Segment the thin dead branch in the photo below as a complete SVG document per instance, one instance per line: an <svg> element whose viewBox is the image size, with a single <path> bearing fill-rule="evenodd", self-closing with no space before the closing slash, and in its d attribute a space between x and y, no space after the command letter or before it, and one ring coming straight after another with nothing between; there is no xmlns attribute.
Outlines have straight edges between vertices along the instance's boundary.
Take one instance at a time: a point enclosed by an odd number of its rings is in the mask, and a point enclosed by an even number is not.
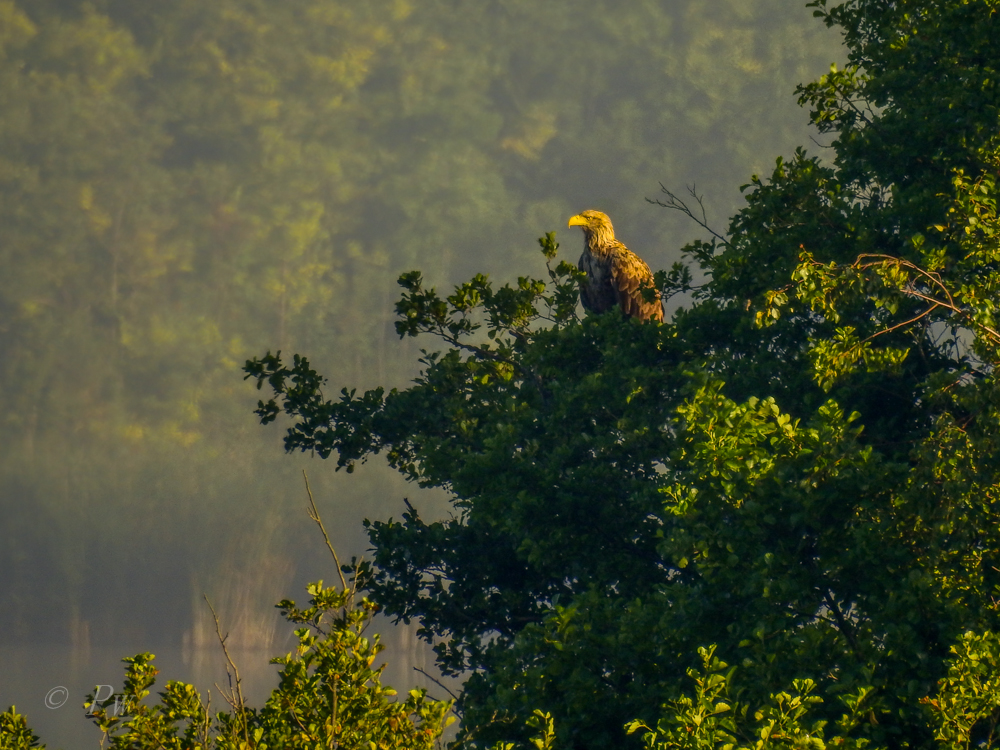
<svg viewBox="0 0 1000 750"><path fill-rule="evenodd" d="M326 545L334 559L343 590L348 591L348 586L342 570L339 558L331 542L316 505L314 499L306 472L303 469L303 475L310 504L308 512L310 518L319 528L323 536Z"/></svg>
<svg viewBox="0 0 1000 750"><path fill-rule="evenodd" d="M457 695L439 680L421 668L417 667L413 667L413 670L423 675L447 692L453 699L458 700L459 696Z"/></svg>
<svg viewBox="0 0 1000 750"><path fill-rule="evenodd" d="M940 290L941 297L936 297L921 291L912 283L900 290L904 295L927 302L930 306L920 314L906 321L884 329L869 337L866 341L917 321L929 315L938 308L947 309L962 319L969 320L970 312L958 304L939 274L928 271L909 261L898 257L880 254L862 254L851 266L860 271L892 265L905 269L926 280L929 286ZM990 327L974 321L969 321L972 329L981 331L995 343L1000 344L1000 332Z"/></svg>
<svg viewBox="0 0 1000 750"><path fill-rule="evenodd" d="M700 218L684 200L660 183L661 190L667 197L666 202L659 199L646 199L649 203L680 212L688 217L720 241L723 245L728 246L729 242L723 235L713 229L707 222L707 213L703 201L703 197L696 194L696 185L691 185L686 190L697 204L700 214Z"/></svg>
<svg viewBox="0 0 1000 750"><path fill-rule="evenodd" d="M229 680L229 695L217 683L216 686L239 718L245 741L249 746L248 723L246 717L246 702L242 692L241 679L238 669L229 652L226 643L229 634L222 636L219 618L207 595L203 595L213 615L216 632L223 650L227 663L227 676Z"/></svg>

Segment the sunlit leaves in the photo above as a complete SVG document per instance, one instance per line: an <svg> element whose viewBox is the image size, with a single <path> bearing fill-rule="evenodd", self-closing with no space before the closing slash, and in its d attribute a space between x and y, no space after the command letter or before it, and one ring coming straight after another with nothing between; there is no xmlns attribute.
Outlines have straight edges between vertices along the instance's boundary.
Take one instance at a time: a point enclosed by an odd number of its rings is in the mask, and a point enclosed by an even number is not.
<svg viewBox="0 0 1000 750"><path fill-rule="evenodd" d="M827 721L809 716L813 707L824 702L815 692L818 685L811 679L793 680L789 690L772 694L758 707L749 706L734 695L733 685L739 683L733 676L738 671L715 656L716 647L698 648L702 669L688 669L688 676L695 686L693 694L683 696L666 704L663 716L654 729L639 721L631 722L627 727L630 734L641 732L644 745L649 750L703 749L732 750L761 750L784 747L806 750L824 750L827 746L863 749L869 742L842 736L828 736ZM846 696L847 700L858 697Z"/></svg>
<svg viewBox="0 0 1000 750"><path fill-rule="evenodd" d="M831 66L829 73L822 76L816 81L798 88L800 105L809 105L814 108L810 113L812 121L819 129L821 133L838 132L858 127L862 127L870 121L868 116L874 114L862 97L860 90L867 78L855 64L840 70L834 62Z"/></svg>
<svg viewBox="0 0 1000 750"><path fill-rule="evenodd" d="M766 294L766 306L755 314L758 327L772 325L790 304L790 290L809 309L831 323L841 323L845 310L855 309L862 300L872 308L872 318L866 322L867 336L862 336L854 325L839 326L824 338L813 341L809 351L817 382L826 391L860 365L868 372L897 372L910 352L910 347L877 346L880 337L901 329L909 332L918 340L927 336L928 326L945 324L955 329L965 329L975 337L977 351L994 362L1000 342L1000 334L994 329L992 289L996 284L992 271L980 273L972 283L959 286L952 279L960 274L951 272L945 277L937 271L925 269L906 259L882 255L862 254L850 265L817 262L811 253L802 250L799 265L792 274L793 284ZM917 235L910 240L919 251L924 247L924 236ZM940 267L931 253L932 267ZM900 310L906 310L906 317L899 319Z"/></svg>
<svg viewBox="0 0 1000 750"><path fill-rule="evenodd" d="M197 748L204 750L277 750L281 748L308 750L318 747L373 747L402 750L433 749L445 728L455 719L450 714L451 702L428 699L424 690L412 690L404 700L392 700L398 693L380 682L385 666L373 666L382 648L377 635L370 638L363 636L378 608L366 599L356 602L353 589L328 588L318 581L307 586L311 602L303 610L287 599L277 605L288 622L304 625L294 632L298 642L295 652L270 660L280 666L279 683L261 709L248 707L241 691L238 673L234 673L228 691L222 691L231 709L210 714L209 705L194 686L176 681L168 682L157 703L145 703L158 671L152 666L153 654L144 653L123 660L127 665L123 691L93 705L92 720L104 732L111 748L138 750ZM95 699L89 695L88 708Z"/></svg>
<svg viewBox="0 0 1000 750"><path fill-rule="evenodd" d="M5 750L30 750L33 748L46 747L38 742L39 738L29 727L26 716L17 713L15 705L8 708L9 709L0 714L0 749Z"/></svg>
<svg viewBox="0 0 1000 750"><path fill-rule="evenodd" d="M947 676L940 681L935 695L929 696L922 701L928 708L936 730L936 739L949 748L995 747L1000 716L1000 638L993 632L976 633L971 631L964 634L957 644L952 646Z"/></svg>

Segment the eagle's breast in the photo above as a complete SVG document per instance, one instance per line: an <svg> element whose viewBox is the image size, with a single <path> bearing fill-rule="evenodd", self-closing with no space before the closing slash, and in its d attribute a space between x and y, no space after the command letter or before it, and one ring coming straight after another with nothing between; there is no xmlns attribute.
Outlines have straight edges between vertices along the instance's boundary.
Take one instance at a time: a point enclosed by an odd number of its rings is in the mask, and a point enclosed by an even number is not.
<svg viewBox="0 0 1000 750"><path fill-rule="evenodd" d="M580 258L578 266L586 275L586 280L581 283L581 300L584 308L592 312L599 313L605 312L615 306L618 302L618 297L612 283L612 278L610 258L606 256L595 255L588 243L585 243L584 251Z"/></svg>

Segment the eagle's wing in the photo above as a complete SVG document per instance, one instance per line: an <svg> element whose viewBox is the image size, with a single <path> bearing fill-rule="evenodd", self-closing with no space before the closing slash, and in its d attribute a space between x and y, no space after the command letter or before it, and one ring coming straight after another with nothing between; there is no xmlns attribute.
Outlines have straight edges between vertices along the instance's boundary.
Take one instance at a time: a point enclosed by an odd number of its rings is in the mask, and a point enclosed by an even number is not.
<svg viewBox="0 0 1000 750"><path fill-rule="evenodd" d="M618 245L611 254L611 280L618 297L618 303L626 315L644 320L651 320L663 321L663 310L660 295L657 291L655 300L649 303L645 300L641 291L644 286L654 286L653 275L648 265L640 258L620 243L615 243Z"/></svg>

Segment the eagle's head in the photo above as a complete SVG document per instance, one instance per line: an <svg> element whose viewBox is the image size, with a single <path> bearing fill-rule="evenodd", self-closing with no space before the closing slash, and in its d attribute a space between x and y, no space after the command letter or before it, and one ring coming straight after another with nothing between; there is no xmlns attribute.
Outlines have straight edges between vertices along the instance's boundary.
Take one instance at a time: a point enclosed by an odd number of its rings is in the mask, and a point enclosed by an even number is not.
<svg viewBox="0 0 1000 750"><path fill-rule="evenodd" d="M605 213L595 210L586 210L570 218L568 222L569 227L581 225L588 243L592 246L604 246L615 240L614 229L609 217Z"/></svg>

